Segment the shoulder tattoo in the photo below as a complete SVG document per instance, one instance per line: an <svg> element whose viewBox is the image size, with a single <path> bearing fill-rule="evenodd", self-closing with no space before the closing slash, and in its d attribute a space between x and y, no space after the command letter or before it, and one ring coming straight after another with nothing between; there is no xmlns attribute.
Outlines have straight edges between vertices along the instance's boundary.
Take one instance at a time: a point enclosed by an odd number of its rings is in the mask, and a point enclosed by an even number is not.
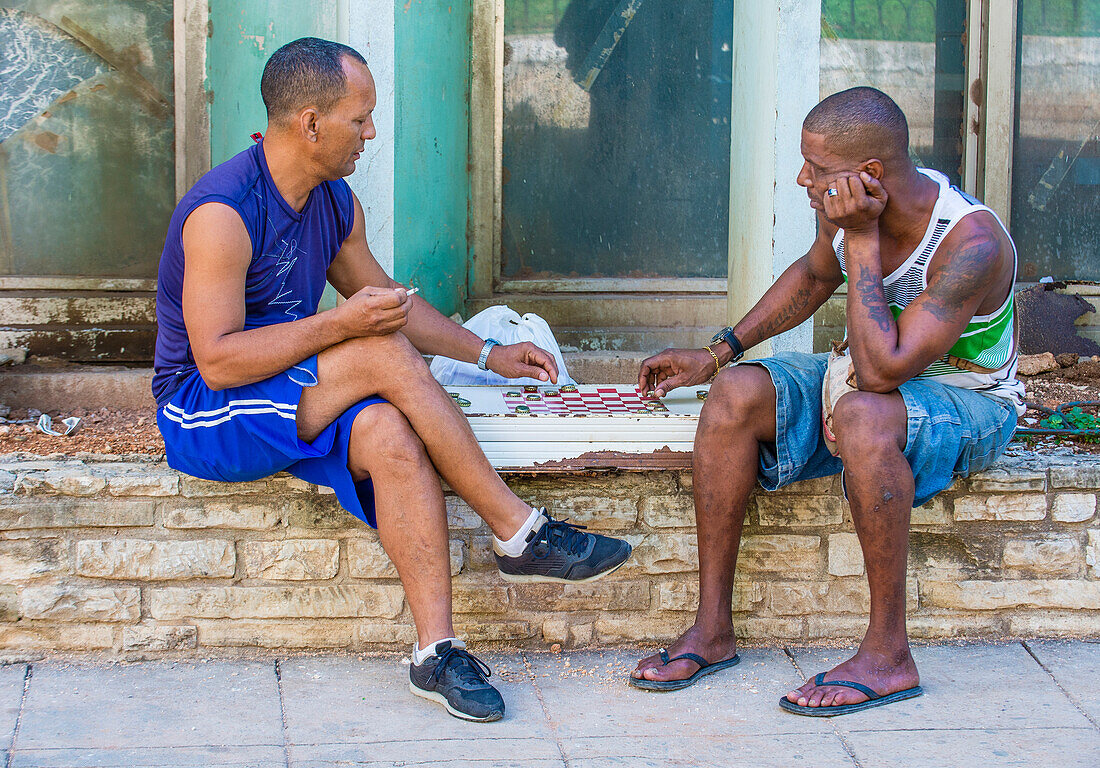
<svg viewBox="0 0 1100 768"><path fill-rule="evenodd" d="M990 273L999 263L1000 245L992 230L986 227L981 227L963 241L949 256L930 278L923 309L942 322L949 323L956 322L966 303L989 288Z"/></svg>

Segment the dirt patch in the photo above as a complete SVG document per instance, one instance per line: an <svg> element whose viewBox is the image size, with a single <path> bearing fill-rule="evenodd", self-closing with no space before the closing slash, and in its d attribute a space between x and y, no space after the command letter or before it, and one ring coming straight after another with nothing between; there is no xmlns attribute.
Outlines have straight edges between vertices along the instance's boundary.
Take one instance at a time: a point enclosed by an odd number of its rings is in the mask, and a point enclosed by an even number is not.
<svg viewBox="0 0 1100 768"><path fill-rule="evenodd" d="M81 429L73 435L58 437L44 434L35 427L39 411L13 410L0 425L0 454L18 452L39 455L88 453L99 454L143 454L164 455L164 444L156 424L155 410L151 407L143 410L115 410L104 408L90 413L78 408L70 413L50 412L55 429L61 428L60 419L75 415L82 419Z"/></svg>
<svg viewBox="0 0 1100 768"><path fill-rule="evenodd" d="M1041 420L1048 414L1031 404L1053 409L1066 403L1077 402L1100 401L1100 361L1086 358L1074 364L1052 371L1031 376L1020 376L1024 380L1029 408L1020 421L1020 427L1039 427ZM1034 437L1018 435L1016 439L1041 452L1064 452L1068 449L1077 453L1100 454L1100 444L1078 437L1054 435ZM1086 412L1098 415L1097 409L1085 408Z"/></svg>
<svg viewBox="0 0 1100 768"><path fill-rule="evenodd" d="M1026 387L1026 399L1030 402L1053 408L1068 402L1100 400L1100 362L1086 359L1071 366L1032 376L1020 376Z"/></svg>

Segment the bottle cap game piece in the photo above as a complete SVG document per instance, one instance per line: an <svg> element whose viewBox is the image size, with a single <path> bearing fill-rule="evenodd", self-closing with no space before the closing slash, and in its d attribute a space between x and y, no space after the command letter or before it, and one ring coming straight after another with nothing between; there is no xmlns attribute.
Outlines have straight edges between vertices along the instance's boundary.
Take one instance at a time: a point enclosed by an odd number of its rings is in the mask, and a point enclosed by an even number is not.
<svg viewBox="0 0 1100 768"><path fill-rule="evenodd" d="M697 390L696 395L697 399L705 401L707 397L708 392L705 390Z"/></svg>
<svg viewBox="0 0 1100 768"><path fill-rule="evenodd" d="M472 401L462 398L456 398L456 402L459 407L463 408L470 407Z"/></svg>
<svg viewBox="0 0 1100 768"><path fill-rule="evenodd" d="M532 401L537 401L541 400L541 396L536 393L530 393L525 396L525 400Z"/></svg>
<svg viewBox="0 0 1100 768"><path fill-rule="evenodd" d="M516 405L515 408L515 412L519 414L525 414L530 413L530 407L525 405Z"/></svg>
<svg viewBox="0 0 1100 768"><path fill-rule="evenodd" d="M509 391L505 393L507 397L520 397L521 393L517 391Z"/></svg>
<svg viewBox="0 0 1100 768"><path fill-rule="evenodd" d="M560 393L556 390L551 389L544 392L544 396L549 397L558 397Z"/></svg>
<svg viewBox="0 0 1100 768"><path fill-rule="evenodd" d="M456 400L460 398L460 394L456 392L448 392L448 393L451 398Z"/></svg>
<svg viewBox="0 0 1100 768"><path fill-rule="evenodd" d="M524 385L523 388L524 392L537 392L539 388L535 385Z"/></svg>
<svg viewBox="0 0 1100 768"><path fill-rule="evenodd" d="M576 385L571 384L567 384L560 387L560 392L565 393L574 393L578 391Z"/></svg>

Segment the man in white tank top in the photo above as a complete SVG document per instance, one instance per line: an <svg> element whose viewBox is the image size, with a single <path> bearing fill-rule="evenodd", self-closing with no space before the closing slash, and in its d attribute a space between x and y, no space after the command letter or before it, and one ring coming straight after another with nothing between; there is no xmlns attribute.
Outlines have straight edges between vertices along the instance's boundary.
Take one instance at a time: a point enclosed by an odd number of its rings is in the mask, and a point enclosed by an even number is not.
<svg viewBox="0 0 1100 768"><path fill-rule="evenodd" d="M756 481L769 491L799 480L840 473L864 556L871 601L869 629L855 656L779 699L782 707L797 714L829 717L922 694L905 627L906 571L910 511L950 485L955 477L985 468L1002 453L1014 431L1023 391L1017 379L1012 297L1016 250L995 214L949 185L942 175L918 169L910 159L906 118L891 98L872 88L855 88L828 97L810 112L803 125L801 149L805 162L797 178L817 214L818 234L808 253L788 268L736 326L722 330L706 349L668 349L642 363L638 386L661 393L715 379L702 412L694 452L694 492L699 543L700 599L695 622L670 648L640 661L629 682L646 690L674 690L738 662L731 613L735 568L746 508ZM787 353L723 369L753 346L810 318L845 280L852 390L837 400L831 422L839 455L832 455L822 435L822 391L827 356Z"/></svg>

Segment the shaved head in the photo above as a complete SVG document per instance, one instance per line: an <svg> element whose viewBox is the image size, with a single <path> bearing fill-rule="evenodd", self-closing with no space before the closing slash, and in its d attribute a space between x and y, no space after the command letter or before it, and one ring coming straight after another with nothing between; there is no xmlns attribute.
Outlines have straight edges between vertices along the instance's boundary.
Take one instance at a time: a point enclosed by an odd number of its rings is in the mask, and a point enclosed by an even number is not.
<svg viewBox="0 0 1100 768"><path fill-rule="evenodd" d="M803 129L807 132L823 136L828 150L857 163L873 158L896 163L910 163L908 148L909 136L907 121L899 106L885 93L870 87L855 87L829 96L812 109L805 119Z"/></svg>

